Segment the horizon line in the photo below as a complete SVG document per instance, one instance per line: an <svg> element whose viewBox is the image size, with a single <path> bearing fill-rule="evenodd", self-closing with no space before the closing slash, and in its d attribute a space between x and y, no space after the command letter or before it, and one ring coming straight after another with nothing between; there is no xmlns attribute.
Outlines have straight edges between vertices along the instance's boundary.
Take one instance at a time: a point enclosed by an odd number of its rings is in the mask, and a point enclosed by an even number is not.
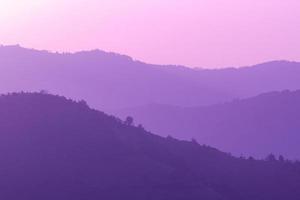
<svg viewBox="0 0 300 200"><path fill-rule="evenodd" d="M42 52L46 52L52 54L57 54L62 55L66 54L73 55L80 53L86 53L96 51L102 52L108 54L112 54L120 56L128 57L128 58L132 59L133 62L138 62L150 65L153 65L163 67L183 67L188 69L199 70L218 70L235 69L239 69L251 67L268 63L281 62L296 63L300 63L300 61L292 60L285 59L273 60L272 59L260 62L254 64L250 64L241 66L224 66L211 68L205 67L192 67L187 65L173 64L164 64L147 62L137 59L129 55L120 53L118 52L104 50L100 48L76 50L72 51L54 50L47 49L43 49L28 47L24 46L20 44L6 44L0 43L0 47L16 47L28 50L38 51Z"/></svg>

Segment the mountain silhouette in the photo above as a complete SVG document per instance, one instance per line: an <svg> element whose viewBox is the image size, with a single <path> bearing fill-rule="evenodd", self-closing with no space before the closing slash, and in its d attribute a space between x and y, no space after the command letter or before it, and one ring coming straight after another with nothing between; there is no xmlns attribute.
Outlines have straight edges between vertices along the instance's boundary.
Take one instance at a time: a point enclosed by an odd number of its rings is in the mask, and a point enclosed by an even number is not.
<svg viewBox="0 0 300 200"><path fill-rule="evenodd" d="M193 69L181 66L167 66L153 65L134 60L127 56L97 50L72 53L54 53L23 48L19 46L0 46L0 92L4 93L9 92L32 91L48 90L52 93L69 97L73 99L86 99L92 107L107 111L113 109L140 106L153 103L181 106L191 106L208 105L225 102L237 98L244 98L275 90L291 89L290 90L300 89L300 64L295 62L279 61L266 63L250 67L238 68L232 68L216 70Z"/></svg>
<svg viewBox="0 0 300 200"><path fill-rule="evenodd" d="M223 92L208 86L196 84L192 81L170 73L167 71L161 70L161 66L151 65L136 61L129 57L113 53L109 53L98 50L59 54L45 51L39 51L27 49L17 46L5 46L0 48L0 92L4 93L8 92L33 91L45 90L75 99L86 99L93 107L103 109L118 108L141 105L152 102L173 104L178 105L189 105L208 104L211 102L217 102L232 97Z"/></svg>
<svg viewBox="0 0 300 200"><path fill-rule="evenodd" d="M62 97L39 93L14 93L0 96L0 178L0 198L7 200L27 199L34 200L64 200L68 199L77 200L85 199L92 200L101 199L112 200L123 199L138 200L143 199L148 200L155 199L194 200L198 199L215 200L280 200L284 199L295 200L299 199L300 173L300 164L287 161L283 159L277 160L271 155L267 161L241 158L236 158L210 147L200 145L194 141L189 142L177 140L170 137L166 138L154 135L144 130L141 126L137 127L123 122L117 118L89 108L85 101L76 102Z"/></svg>
<svg viewBox="0 0 300 200"><path fill-rule="evenodd" d="M278 155L281 154L292 159L300 159L300 149L299 145L300 139L300 90L294 91L271 92L259 95L255 97L231 101L226 103L208 106L194 107L181 107L164 105L152 104L145 106L130 108L116 111L115 113L122 118L128 115L133 116L135 120L144 125L146 129L163 136L168 135L183 139L195 138L201 143L211 145L224 151L233 153L235 155L250 155L261 158L272 152Z"/></svg>

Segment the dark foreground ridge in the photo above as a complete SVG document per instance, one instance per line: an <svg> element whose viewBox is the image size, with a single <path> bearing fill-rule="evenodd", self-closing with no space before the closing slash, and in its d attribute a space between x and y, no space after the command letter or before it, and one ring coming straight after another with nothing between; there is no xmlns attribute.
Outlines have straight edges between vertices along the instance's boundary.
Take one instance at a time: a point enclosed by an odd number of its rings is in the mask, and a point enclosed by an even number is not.
<svg viewBox="0 0 300 200"><path fill-rule="evenodd" d="M181 141L171 138L163 138L152 134L146 131L141 127L135 127L116 118L89 108L84 101L76 102L61 97L45 94L35 93L27 94L23 93L0 96L0 199L11 200L29 199L34 200L97 200L101 199L110 200L124 199L129 200L197 200L201 199L210 200L280 200L284 199L298 200L300 196L300 165L283 160L276 161L271 155L268 161L232 157L213 148L199 145L196 141Z"/></svg>

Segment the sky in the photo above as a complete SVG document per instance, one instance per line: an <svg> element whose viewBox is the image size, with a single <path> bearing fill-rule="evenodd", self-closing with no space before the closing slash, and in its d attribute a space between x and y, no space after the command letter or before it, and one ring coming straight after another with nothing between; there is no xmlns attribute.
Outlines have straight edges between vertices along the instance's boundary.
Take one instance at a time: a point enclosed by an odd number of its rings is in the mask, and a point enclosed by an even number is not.
<svg viewBox="0 0 300 200"><path fill-rule="evenodd" d="M272 60L287 60L300 61L300 0L294 0L148 0L0 0L0 44L8 45L19 44L25 47L64 52L72 52L81 50L100 49L128 55L138 60L156 64L175 64L193 67L213 68L245 66Z"/></svg>

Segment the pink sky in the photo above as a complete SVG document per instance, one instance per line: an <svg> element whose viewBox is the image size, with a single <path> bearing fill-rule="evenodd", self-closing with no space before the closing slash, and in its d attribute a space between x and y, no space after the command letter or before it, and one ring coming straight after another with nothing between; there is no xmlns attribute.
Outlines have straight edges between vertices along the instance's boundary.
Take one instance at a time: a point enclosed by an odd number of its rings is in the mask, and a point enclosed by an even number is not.
<svg viewBox="0 0 300 200"><path fill-rule="evenodd" d="M19 44L26 47L63 51L72 51L93 49L97 48L129 55L136 59L151 63L164 64L180 64L195 67L222 67L247 65L277 59L300 60L300 0L294 0L71 0L0 0L0 44Z"/></svg>

